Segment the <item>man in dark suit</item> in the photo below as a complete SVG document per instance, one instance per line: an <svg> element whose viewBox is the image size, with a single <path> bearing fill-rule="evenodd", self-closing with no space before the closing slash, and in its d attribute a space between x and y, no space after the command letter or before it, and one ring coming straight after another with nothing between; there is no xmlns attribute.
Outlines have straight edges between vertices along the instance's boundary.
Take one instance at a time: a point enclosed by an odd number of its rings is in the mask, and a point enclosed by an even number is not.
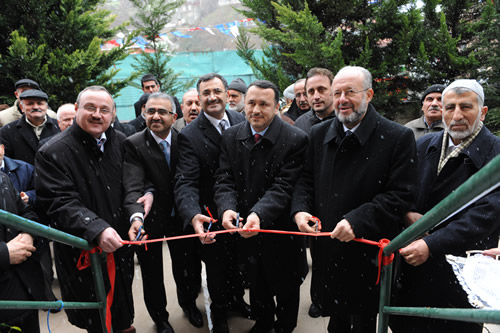
<svg viewBox="0 0 500 333"><path fill-rule="evenodd" d="M326 295L323 312L330 311L329 332L341 333L354 332L375 332L379 297L379 291L375 284L377 273L377 247L350 241L357 237L378 241L383 238L391 239L401 231L400 221L413 201L416 182L416 158L415 141L411 130L380 116L369 102L373 99L372 78L370 72L361 67L346 66L337 73L333 81L333 101L336 117L312 127L307 158L303 173L295 188L292 204L292 214L300 231L314 233L315 229L309 224L314 220L312 214L322 221L322 231L332 231L331 238L319 237L315 245L318 274L324 274L323 291Z"/></svg>
<svg viewBox="0 0 500 333"><path fill-rule="evenodd" d="M136 132L139 132L146 128L145 116L144 112L146 103L148 99L151 94L149 93L144 93L136 103L140 109L141 110L139 115L134 119L128 122L128 124L134 127Z"/></svg>
<svg viewBox="0 0 500 333"><path fill-rule="evenodd" d="M178 235L182 233L182 222L175 216L173 190L174 176L178 157L177 140L177 132L171 127L177 116L175 112L175 104L172 97L163 93L153 93L147 101L145 113L148 128L129 137L124 144L124 157L123 180L125 192L125 208L131 223L129 235L131 241L135 239L141 226L144 225L144 229L150 238L162 238L166 236ZM196 252L197 240L192 238L168 242L171 256L173 273L176 284L179 303L186 313L190 322L197 327L203 326L202 316L195 303L201 284L201 264ZM169 314L166 309L167 301L164 284L162 250L162 243L151 243L146 252L143 245L135 247L141 268L145 302L149 313L161 333L174 331L168 321ZM147 203L141 204L146 200L153 199L152 207Z"/></svg>
<svg viewBox="0 0 500 333"><path fill-rule="evenodd" d="M5 146L5 155L11 158L21 160L34 165L36 153L39 147L39 141L60 132L57 121L47 116L48 103L47 105L48 98L47 94L39 90L33 89L22 92L20 96L21 104L23 108L24 112L21 118L8 124L0 129L0 136L1 140Z"/></svg>
<svg viewBox="0 0 500 333"><path fill-rule="evenodd" d="M245 221L242 230L238 231L245 240L245 248L248 250L252 305L252 311L257 320L250 333L268 333L274 328L275 332L292 332L296 325L299 303L300 285L307 271L307 267L302 238L280 235L258 234L251 229L275 229L288 230L293 227L289 214L294 185L302 171L308 139L304 132L286 123L276 116L279 111L279 89L270 81L255 81L249 85L245 99L245 110L247 121L230 128L223 134L221 146L220 166L216 174L215 197L224 228L229 229L236 229L237 211ZM278 320L274 324L275 313Z"/></svg>
<svg viewBox="0 0 500 333"><path fill-rule="evenodd" d="M227 98L227 82L223 77L215 73L203 75L198 81L197 87L203 112L188 126L184 128L178 137L180 155L176 173L175 196L177 207L185 227L191 224L195 233L203 233L206 226L211 220L203 206L208 207L214 214L217 210L214 200L214 181L213 177L219 165L220 143L221 133L230 127L244 120L243 114L225 110ZM204 245L200 248L202 259L206 263L208 288L212 302L211 307L213 322L213 333L228 332L227 319L227 312L230 306L235 307L241 312L248 311L248 306L243 300L243 288L236 281L238 277L230 277L239 290L230 290L229 285L230 272L233 241L229 235L221 235L216 238L200 237L201 241ZM214 223L212 230L220 228L220 223Z"/></svg>

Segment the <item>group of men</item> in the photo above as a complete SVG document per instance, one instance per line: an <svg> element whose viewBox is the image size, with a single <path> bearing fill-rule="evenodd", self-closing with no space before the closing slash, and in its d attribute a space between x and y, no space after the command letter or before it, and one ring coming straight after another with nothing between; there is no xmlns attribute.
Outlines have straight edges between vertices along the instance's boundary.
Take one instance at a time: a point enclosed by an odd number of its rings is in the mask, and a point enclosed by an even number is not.
<svg viewBox="0 0 500 333"><path fill-rule="evenodd" d="M411 129L382 117L370 102L374 95L371 73L362 67L346 66L335 74L324 68L313 68L293 88L299 113L290 117L279 113L279 89L270 81L256 80L247 87L241 79L229 83L216 72L200 76L195 90L186 91L182 100L182 120L175 98L159 91L161 86L153 76L143 76L142 84L145 95L138 102L137 127L143 121L143 129L128 137L114 128L116 109L112 96L101 86L85 88L76 99L74 123L61 133L51 136L34 156L37 201L53 227L88 240L115 257L115 286L111 314L114 332L135 332L131 285L133 277L133 250L137 255L142 273L145 305L159 332L173 332L166 306L161 243L128 247L121 241L189 234L199 234L198 238L168 241L179 304L193 326L204 327L203 317L195 302L201 286L200 261L205 262L213 332L229 332L228 313L234 311L255 320L251 333L292 332L297 324L300 286L307 273L305 238L291 235L272 235L259 230L298 230L314 235L320 231L330 231L330 237L310 237L312 273L310 314L329 316L328 332L375 332L378 307L377 268L377 247L351 241L355 238L374 240L394 238L401 230L417 220L500 152L500 140L482 124L487 112L482 86L474 80L458 80L447 86L432 86L422 95L424 131L436 130L441 119L444 130L417 139ZM494 248L499 236L500 192L496 189L400 251L403 260L397 302L403 305L452 307L468 307L467 298L444 259L444 254L463 255L466 250ZM90 301L96 299L90 270L79 271L76 265L81 251L62 244L54 244L55 262L64 301ZM393 332L481 332L482 325L407 318L391 323ZM12 270L34 252L33 241L12 233L7 239L0 232L0 269ZM20 96L23 116L34 138L41 140L49 119L41 110L47 99L40 90ZM94 333L103 330L97 310L66 310L71 323ZM12 254L8 244L22 237L24 257ZM243 299L246 283L250 288L250 308ZM16 199L17 211L23 212L23 203ZM229 229L230 233L213 235L213 231ZM5 266L5 253L15 257ZM34 95L41 103L24 102ZM39 299L27 292L21 298ZM110 288L106 272L106 289Z"/></svg>

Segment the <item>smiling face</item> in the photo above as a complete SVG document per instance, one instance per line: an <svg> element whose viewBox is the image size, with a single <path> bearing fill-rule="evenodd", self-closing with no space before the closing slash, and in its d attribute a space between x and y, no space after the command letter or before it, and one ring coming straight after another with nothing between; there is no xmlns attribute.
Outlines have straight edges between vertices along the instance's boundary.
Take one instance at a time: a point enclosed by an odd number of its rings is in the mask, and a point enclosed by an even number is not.
<svg viewBox="0 0 500 333"><path fill-rule="evenodd" d="M454 143L457 144L461 142L475 132L479 125L479 122L484 120L488 109L486 106L480 108L478 102L478 97L474 92L470 91L462 92L460 95L451 89L443 98L443 122Z"/></svg>
<svg viewBox="0 0 500 333"><path fill-rule="evenodd" d="M172 112L172 106L170 100L162 98L149 98L146 104L146 124L149 129L158 136L163 139L166 139L170 131L171 126L175 121L177 117L176 113Z"/></svg>
<svg viewBox="0 0 500 333"><path fill-rule="evenodd" d="M253 129L258 132L265 130L270 124L279 111L279 104L275 100L275 93L273 89L263 89L256 86L251 86L248 90L245 99L245 111L246 117Z"/></svg>
<svg viewBox="0 0 500 333"><path fill-rule="evenodd" d="M217 119L222 119L224 113L227 100L227 94L223 82L218 78L216 77L211 80L200 82L199 87L199 96L202 108L204 112L213 117Z"/></svg>
<svg viewBox="0 0 500 333"><path fill-rule="evenodd" d="M75 104L77 109L75 122L86 132L96 138L100 138L103 132L107 130L111 124L115 116L116 111L114 107L114 103L112 98L106 91L98 90L88 90L81 95L79 102Z"/></svg>
<svg viewBox="0 0 500 333"><path fill-rule="evenodd" d="M47 101L37 98L26 98L21 100L21 102L23 107L23 111L27 118L32 124L36 125L40 125L45 119L48 107Z"/></svg>
<svg viewBox="0 0 500 333"><path fill-rule="evenodd" d="M352 128L359 124L366 114L368 104L373 97L373 89L369 88L364 88L363 83L363 76L362 72L355 70L349 70L339 73L334 79L332 84L333 92L333 104L337 118L348 128Z"/></svg>

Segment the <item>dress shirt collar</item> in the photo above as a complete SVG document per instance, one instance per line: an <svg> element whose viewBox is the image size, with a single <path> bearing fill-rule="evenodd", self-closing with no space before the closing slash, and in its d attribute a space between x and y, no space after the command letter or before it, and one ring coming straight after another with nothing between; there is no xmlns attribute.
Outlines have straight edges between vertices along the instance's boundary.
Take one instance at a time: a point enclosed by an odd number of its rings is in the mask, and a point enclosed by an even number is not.
<svg viewBox="0 0 500 333"><path fill-rule="evenodd" d="M221 135L221 132L219 124L222 120L223 119L226 120L226 121L229 127L231 125L229 119L227 115L227 112L224 112L224 115L222 119L221 119L217 119L211 116L206 113L204 113L206 117L209 121L217 130Z"/></svg>

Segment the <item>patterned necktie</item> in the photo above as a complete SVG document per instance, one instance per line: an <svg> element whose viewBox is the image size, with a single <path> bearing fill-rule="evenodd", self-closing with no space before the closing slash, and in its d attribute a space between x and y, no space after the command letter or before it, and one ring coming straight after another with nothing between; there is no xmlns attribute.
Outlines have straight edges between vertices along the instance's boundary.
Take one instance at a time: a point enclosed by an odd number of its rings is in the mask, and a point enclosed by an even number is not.
<svg viewBox="0 0 500 333"><path fill-rule="evenodd" d="M170 168L170 153L168 149L168 142L164 140L163 139L160 143L161 147L166 159L168 165Z"/></svg>
<svg viewBox="0 0 500 333"><path fill-rule="evenodd" d="M262 135L258 133L257 133L253 135L255 136L254 137L255 143L259 142L260 138L261 140Z"/></svg>
<svg viewBox="0 0 500 333"><path fill-rule="evenodd" d="M97 141L97 146L100 151L101 149L101 152L104 152L104 145L106 141L106 138L102 138Z"/></svg>
<svg viewBox="0 0 500 333"><path fill-rule="evenodd" d="M224 132L226 128L227 121L224 119L223 119L219 122L219 126L220 128L221 134L224 133Z"/></svg>

